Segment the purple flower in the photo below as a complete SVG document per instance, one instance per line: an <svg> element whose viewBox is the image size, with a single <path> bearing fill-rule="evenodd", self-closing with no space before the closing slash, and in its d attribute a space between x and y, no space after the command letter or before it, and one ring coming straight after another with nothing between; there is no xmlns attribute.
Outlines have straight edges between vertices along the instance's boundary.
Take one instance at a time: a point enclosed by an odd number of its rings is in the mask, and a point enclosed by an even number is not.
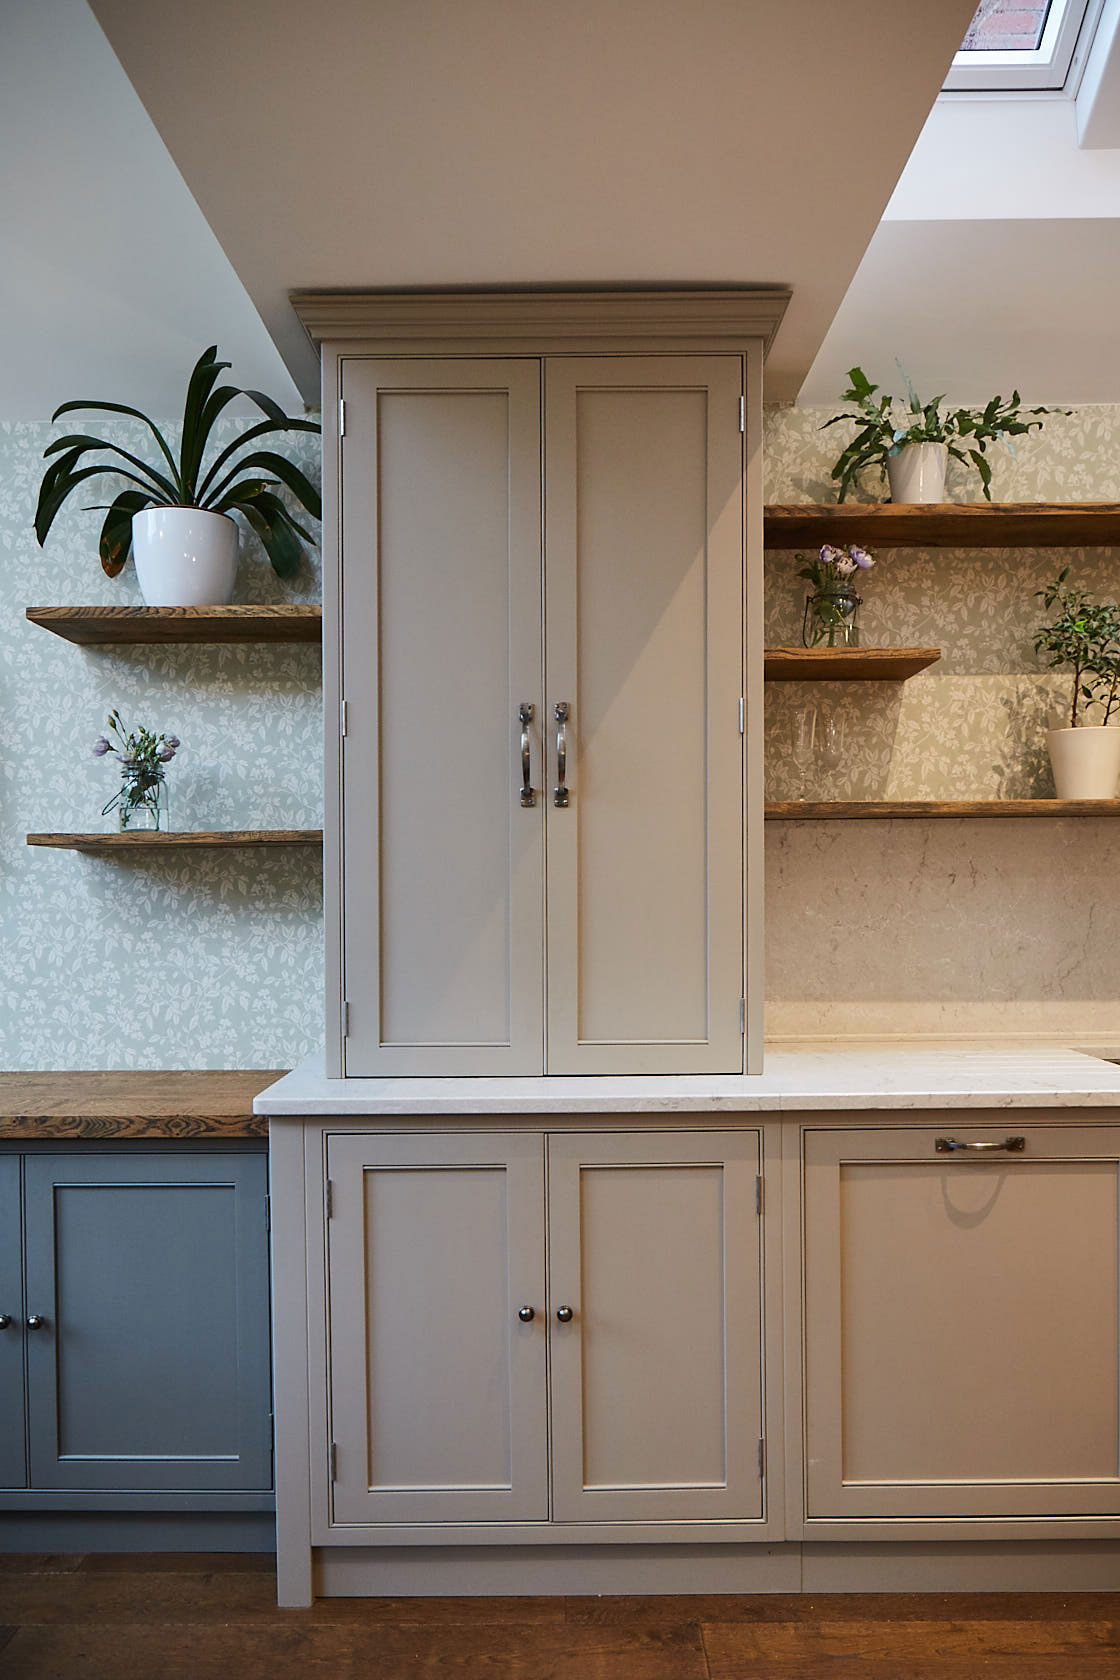
<svg viewBox="0 0 1120 1680"><path fill-rule="evenodd" d="M861 569L870 569L874 564L873 557L862 547L853 544L849 546L848 553Z"/></svg>
<svg viewBox="0 0 1120 1680"><path fill-rule="evenodd" d="M840 557L841 551L829 544L826 544L821 547L819 555L821 562L827 565L832 563Z"/></svg>
<svg viewBox="0 0 1120 1680"><path fill-rule="evenodd" d="M169 746L166 746L155 755L160 762L167 763L174 757L174 749Z"/></svg>
<svg viewBox="0 0 1120 1680"><path fill-rule="evenodd" d="M95 743L92 751L94 756L101 758L106 755L111 749L110 743L104 736L100 736Z"/></svg>
<svg viewBox="0 0 1120 1680"><path fill-rule="evenodd" d="M182 744L176 735L165 735L164 739L167 746L174 751Z"/></svg>

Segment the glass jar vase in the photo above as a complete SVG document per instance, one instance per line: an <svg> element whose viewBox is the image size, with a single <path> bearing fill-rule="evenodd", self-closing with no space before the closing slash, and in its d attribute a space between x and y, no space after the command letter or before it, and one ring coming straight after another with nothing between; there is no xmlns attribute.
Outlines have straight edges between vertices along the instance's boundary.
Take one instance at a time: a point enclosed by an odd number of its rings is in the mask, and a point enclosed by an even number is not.
<svg viewBox="0 0 1120 1680"><path fill-rule="evenodd" d="M823 589L806 597L803 619L802 642L805 647L857 647L859 643L858 613L863 599L850 588L838 586L830 589Z"/></svg>
<svg viewBox="0 0 1120 1680"><path fill-rule="evenodd" d="M118 793L103 810L103 816L117 810L120 831L165 831L168 827L168 797L166 779L162 769L124 766L122 770L122 784Z"/></svg>

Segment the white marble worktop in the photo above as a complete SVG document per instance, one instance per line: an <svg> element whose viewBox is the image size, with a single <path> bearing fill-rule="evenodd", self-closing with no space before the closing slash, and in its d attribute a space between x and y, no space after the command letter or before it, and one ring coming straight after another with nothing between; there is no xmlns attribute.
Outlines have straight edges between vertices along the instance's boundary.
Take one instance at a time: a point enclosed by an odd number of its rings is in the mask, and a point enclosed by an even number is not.
<svg viewBox="0 0 1120 1680"><path fill-rule="evenodd" d="M254 1111L273 1117L485 1115L537 1115L786 1112L825 1110L883 1110L1120 1107L1120 1067L1102 1058L1120 1051L1105 1046L1098 1055L1083 1049L927 1044L891 1040L883 1043L784 1045L766 1050L765 1073L755 1076L620 1076L516 1078L325 1078L322 1056L308 1060L255 1098Z"/></svg>

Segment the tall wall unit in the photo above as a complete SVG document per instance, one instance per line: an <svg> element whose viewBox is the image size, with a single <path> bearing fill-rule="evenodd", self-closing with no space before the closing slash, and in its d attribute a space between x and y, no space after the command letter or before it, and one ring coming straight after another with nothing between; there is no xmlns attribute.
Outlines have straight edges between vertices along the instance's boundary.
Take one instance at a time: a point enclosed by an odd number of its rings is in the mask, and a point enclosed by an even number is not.
<svg viewBox="0 0 1120 1680"><path fill-rule="evenodd" d="M323 351L324 425L324 637L327 733L328 1072L333 1076L737 1072L757 1070L761 1053L762 357L787 301L782 292L718 292L633 294L299 295L295 308Z"/></svg>

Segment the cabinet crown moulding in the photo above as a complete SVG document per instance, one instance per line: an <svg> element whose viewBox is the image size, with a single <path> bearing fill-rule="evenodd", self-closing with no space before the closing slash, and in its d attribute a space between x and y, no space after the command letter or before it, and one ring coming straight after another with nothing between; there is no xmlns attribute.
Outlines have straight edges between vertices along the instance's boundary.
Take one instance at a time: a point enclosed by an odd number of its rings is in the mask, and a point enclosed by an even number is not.
<svg viewBox="0 0 1120 1680"><path fill-rule="evenodd" d="M657 335L663 339L722 338L762 338L767 351L792 296L788 287L759 287L684 290L526 291L295 291L289 294L292 307L314 343L335 339L378 341L476 339L587 340Z"/></svg>

